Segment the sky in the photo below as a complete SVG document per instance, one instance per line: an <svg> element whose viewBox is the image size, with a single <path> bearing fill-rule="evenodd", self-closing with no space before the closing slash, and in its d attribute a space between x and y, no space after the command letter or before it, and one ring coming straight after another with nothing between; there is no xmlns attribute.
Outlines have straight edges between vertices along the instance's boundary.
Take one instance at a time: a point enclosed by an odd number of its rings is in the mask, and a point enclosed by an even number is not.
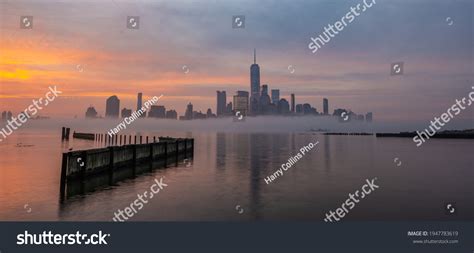
<svg viewBox="0 0 474 253"><path fill-rule="evenodd" d="M228 103L237 90L250 90L249 68L253 61L253 48L257 49L257 62L260 66L262 84L268 84L270 89L280 89L280 96L289 100L290 93L295 93L297 103L309 103L322 112L322 98L328 98L331 113L335 108L346 108L361 114L372 111L375 119L386 122L406 122L430 120L444 112L459 98L466 97L472 91L474 70L473 2L468 0L443 1L439 0L377 0L374 5L359 16L313 55L308 46L312 39L323 32L325 26L339 20L361 1L345 0L322 0L204 1L178 0L174 1L128 0L78 1L0 0L0 111L9 110L18 113L31 104L31 100L43 97L51 85L55 85L63 92L60 97L41 111L40 115L54 117L83 117L88 106L93 105L101 116L105 114L105 99L112 95L118 95L122 107L135 109L137 92L143 92L145 99L163 95L158 104L183 114L187 103L193 102L195 110L205 111L209 108L216 112L216 90L226 90ZM393 62L404 62L404 75L390 76L390 67ZM126 16L140 16L139 29L126 29ZM245 29L232 29L233 15L245 15ZM33 16L33 29L20 29L20 16ZM472 128L473 108L456 117Z"/></svg>

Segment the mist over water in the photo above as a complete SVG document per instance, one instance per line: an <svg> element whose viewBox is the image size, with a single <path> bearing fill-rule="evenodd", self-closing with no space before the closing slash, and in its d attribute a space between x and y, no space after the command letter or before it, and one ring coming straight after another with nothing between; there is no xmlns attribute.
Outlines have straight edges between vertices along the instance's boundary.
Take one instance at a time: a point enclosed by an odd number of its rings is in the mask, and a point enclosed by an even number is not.
<svg viewBox="0 0 474 253"><path fill-rule="evenodd" d="M147 132L168 131L192 132L196 131L201 132L254 132L258 133L267 132L304 132L313 130L317 131L340 132L365 132L369 133L384 132L394 132L423 130L430 124L429 120L425 121L421 120L417 122L376 122L368 123L364 121L356 121L340 122L337 117L316 117L312 116L290 117L263 116L259 117L247 117L240 121L234 121L232 117L214 119L182 121L178 120L140 118L127 125L127 129L120 131L119 134ZM60 127L70 127L72 131L98 133L107 133L111 128L115 128L123 119L51 119L47 120L29 120L17 131L30 130L58 131L58 135L60 135ZM441 130L460 130L474 128L474 121L469 119L465 120L458 120L454 119L443 127Z"/></svg>

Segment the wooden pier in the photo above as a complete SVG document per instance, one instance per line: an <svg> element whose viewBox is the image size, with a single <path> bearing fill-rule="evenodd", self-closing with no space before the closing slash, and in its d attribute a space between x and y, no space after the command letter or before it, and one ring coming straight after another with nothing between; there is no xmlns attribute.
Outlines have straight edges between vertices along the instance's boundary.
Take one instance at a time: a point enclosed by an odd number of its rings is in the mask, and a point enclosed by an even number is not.
<svg viewBox="0 0 474 253"><path fill-rule="evenodd" d="M88 179L100 174L107 175L110 180L102 180L104 184L114 184L114 174L124 169L131 170L131 177L136 175L138 165L143 164L149 164L152 171L154 162L160 162L166 167L168 163L175 163L177 166L179 158L184 159L193 156L194 150L194 139L185 139L163 138L162 141L142 144L131 144L119 146L112 146L101 148L78 151L71 151L62 154L61 179L60 188L61 200L70 195L68 189L68 184L72 182L81 184ZM84 193L84 188L79 191Z"/></svg>

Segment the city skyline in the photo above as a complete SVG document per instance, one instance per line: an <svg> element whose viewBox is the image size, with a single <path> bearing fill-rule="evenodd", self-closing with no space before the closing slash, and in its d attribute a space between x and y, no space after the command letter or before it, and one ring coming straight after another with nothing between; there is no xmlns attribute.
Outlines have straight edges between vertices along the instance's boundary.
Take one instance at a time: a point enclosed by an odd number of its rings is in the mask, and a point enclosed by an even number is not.
<svg viewBox="0 0 474 253"><path fill-rule="evenodd" d="M256 49L254 49L253 58L253 63L250 67L250 86L249 91L237 91L233 97L232 102L227 103L227 95L225 90L220 91L216 91L216 100L215 115L210 106L204 114L201 110L193 110L192 100L188 103L184 115L178 117L178 113L174 109L167 111L165 105L152 105L149 111L141 115L141 117L174 119L187 120L217 118L236 116L258 116L267 115L300 116L304 115L323 116L328 116L330 115L340 117L340 121L354 120L372 122L373 116L372 111L365 114L358 114L349 109L339 108L334 108L333 113L329 113L329 100L323 97L322 106L322 111L318 112L317 108L308 103L297 104L294 92L290 94L290 102L284 98L280 98L280 89L271 89L271 98L269 95L267 83L260 86L260 68L256 60ZM132 110L125 107L120 111L120 100L115 94L106 99L106 105L105 118L129 117L133 114ZM101 118L92 105L87 108L85 115L86 118ZM143 92L137 94L137 112L142 108Z"/></svg>

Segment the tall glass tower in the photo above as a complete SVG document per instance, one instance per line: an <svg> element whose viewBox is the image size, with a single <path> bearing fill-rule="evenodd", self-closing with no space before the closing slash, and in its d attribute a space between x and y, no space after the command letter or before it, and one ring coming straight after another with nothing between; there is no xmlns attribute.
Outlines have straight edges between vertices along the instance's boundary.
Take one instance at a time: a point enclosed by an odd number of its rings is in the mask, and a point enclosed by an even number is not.
<svg viewBox="0 0 474 253"><path fill-rule="evenodd" d="M258 107L260 95L260 69L258 64L256 64L256 51L254 48L254 63L251 65L250 70L250 83L251 87L250 91L250 113L254 115L258 114Z"/></svg>
<svg viewBox="0 0 474 253"><path fill-rule="evenodd" d="M251 95L257 94L258 96L260 93L260 71L259 66L260 65L256 64L256 51L254 48L254 63L251 65L250 70L250 75L251 91Z"/></svg>

